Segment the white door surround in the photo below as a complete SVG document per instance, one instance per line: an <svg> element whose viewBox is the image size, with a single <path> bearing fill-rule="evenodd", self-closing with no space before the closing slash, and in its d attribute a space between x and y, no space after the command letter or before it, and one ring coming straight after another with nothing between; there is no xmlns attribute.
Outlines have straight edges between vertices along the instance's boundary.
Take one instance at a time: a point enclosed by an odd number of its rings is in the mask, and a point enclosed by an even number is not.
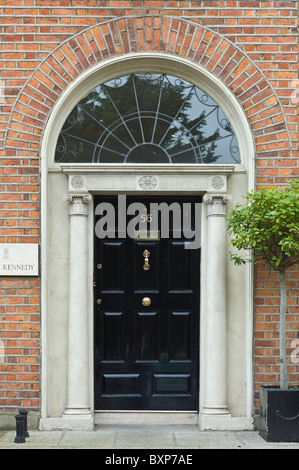
<svg viewBox="0 0 299 470"><path fill-rule="evenodd" d="M42 150L42 301L42 414L40 424L41 429L93 429L95 422L105 422L106 417L96 414L93 405L93 300L92 284L93 236L93 208L92 200L94 194L135 194L139 193L203 195L201 286L200 389L200 413L197 417L186 416L186 422L198 421L202 429L250 429L252 425L252 392L251 387L252 275L250 267L243 268L240 275L229 263L227 253L227 242L225 220L227 209L251 188L254 176L252 160L253 152L251 134L243 112L231 93L209 73L189 61L153 54L130 55L121 59L124 69L140 70L146 61L148 69L175 73L194 82L204 80L201 84L229 115L239 141L242 160L242 165L174 165L58 164L53 163L57 135L72 107L95 84L119 73L120 64L113 59L103 65L99 64L73 82L57 104L48 121L44 136ZM67 267L67 281L60 278L66 288L65 297L60 305L68 305L67 313L64 309L58 317L59 300L51 301L51 284L54 278L51 268L59 259L63 259L63 266ZM64 327L64 338L68 346L65 358L57 357L53 349L54 318L60 318ZM60 201L58 214L62 214L61 228L66 230L68 251L58 255L60 236L51 232L51 225L55 217L55 201ZM53 385L57 379L55 369L56 360L67 378L62 386L63 404L53 405L55 395ZM240 401L233 393L234 367L242 371L242 396ZM182 413L170 415L158 413L157 422L168 424L182 421ZM142 176L153 176L154 186L150 189L143 189L141 181ZM241 344L243 348L242 365L234 353ZM234 303L243 305L244 311L238 313ZM111 417L111 423L119 420L120 413ZM233 298L240 290L241 285L240 299ZM139 411L132 420L138 421ZM63 413L51 410L59 410L63 406ZM154 412L150 418L155 423ZM235 282L241 284L234 287Z"/></svg>
<svg viewBox="0 0 299 470"><path fill-rule="evenodd" d="M87 311L88 299L87 278L86 219L88 214L86 207L92 200L91 191L97 194L109 191L146 193L142 188L142 177L151 177L154 182L151 193L162 193L166 190L171 193L204 194L203 200L207 207L206 213L207 223L203 222L203 229L207 231L207 243L205 248L209 262L204 265L201 276L205 278L206 294L202 294L202 309L207 311L206 341L209 354L206 354L206 401L201 413L202 422L211 422L210 418L231 417L228 409L226 397L226 241L225 228L226 204L231 201L231 195L226 192L228 175L234 171L234 166L228 166L224 169L215 167L185 169L184 174L178 177L177 173L169 174L166 168L134 168L134 172L129 172L121 166L113 170L101 171L96 167L68 164L61 164L62 168L69 178L69 188L64 197L70 206L70 240L69 333L68 384L68 404L63 417L70 426L86 424L88 418L91 428L93 422L92 409L88 407L88 381L86 375L88 371L88 349L85 341L88 336L88 318ZM186 423L191 421L190 413L185 413ZM180 422L184 413L180 413L178 417ZM193 416L196 423L198 416ZM74 423L74 418L81 420ZM107 413L103 414L107 421ZM81 315L86 311L86 316Z"/></svg>

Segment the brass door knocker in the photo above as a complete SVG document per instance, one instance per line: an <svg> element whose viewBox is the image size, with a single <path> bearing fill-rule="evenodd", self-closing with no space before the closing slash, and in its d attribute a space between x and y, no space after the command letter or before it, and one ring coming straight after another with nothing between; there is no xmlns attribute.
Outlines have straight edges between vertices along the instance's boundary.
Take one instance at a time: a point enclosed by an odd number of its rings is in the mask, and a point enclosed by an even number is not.
<svg viewBox="0 0 299 470"><path fill-rule="evenodd" d="M149 260L150 253L147 249L143 251L144 262L143 269L146 271L150 269Z"/></svg>

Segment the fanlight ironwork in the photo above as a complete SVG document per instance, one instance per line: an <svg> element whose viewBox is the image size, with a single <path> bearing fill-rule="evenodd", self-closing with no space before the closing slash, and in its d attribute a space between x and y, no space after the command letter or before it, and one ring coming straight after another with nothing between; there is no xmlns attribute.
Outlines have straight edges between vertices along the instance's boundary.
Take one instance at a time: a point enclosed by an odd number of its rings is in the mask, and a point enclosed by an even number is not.
<svg viewBox="0 0 299 470"><path fill-rule="evenodd" d="M193 84L179 78L170 75L154 73L133 73L101 84L85 96L75 107L69 115L60 133L56 147L55 162L90 163L184 163L188 164L227 163L240 163L240 156L238 144L232 125L220 106L209 96Z"/></svg>

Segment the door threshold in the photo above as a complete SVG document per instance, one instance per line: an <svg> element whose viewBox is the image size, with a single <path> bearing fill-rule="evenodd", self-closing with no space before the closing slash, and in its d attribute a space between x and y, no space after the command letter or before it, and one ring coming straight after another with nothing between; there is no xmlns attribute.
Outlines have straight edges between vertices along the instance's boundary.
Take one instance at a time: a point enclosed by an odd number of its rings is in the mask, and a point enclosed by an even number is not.
<svg viewBox="0 0 299 470"><path fill-rule="evenodd" d="M128 410L103 411L95 411L95 424L98 425L161 425L186 425L184 424L194 425L198 424L198 411L126 411Z"/></svg>

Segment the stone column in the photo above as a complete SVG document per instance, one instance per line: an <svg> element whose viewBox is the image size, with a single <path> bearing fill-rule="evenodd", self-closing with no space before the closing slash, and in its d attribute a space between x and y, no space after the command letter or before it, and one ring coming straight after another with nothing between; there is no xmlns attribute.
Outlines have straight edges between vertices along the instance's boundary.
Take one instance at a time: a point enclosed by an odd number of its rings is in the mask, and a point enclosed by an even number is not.
<svg viewBox="0 0 299 470"><path fill-rule="evenodd" d="M206 380L205 403L203 410L203 416L208 415L212 417L230 416L227 405L226 388L226 381L227 377L226 366L226 251L226 209L225 205L231 200L231 195L222 193L205 193L203 200L207 206L207 221L208 225L207 244L206 271Z"/></svg>
<svg viewBox="0 0 299 470"><path fill-rule="evenodd" d="M69 287L69 315L68 338L68 387L67 406L63 418L69 419L69 428L85 429L93 428L89 399L89 382L88 337L88 312L87 257L87 204L92 200L92 196L86 191L69 191L64 195L64 199L69 203L70 231Z"/></svg>

